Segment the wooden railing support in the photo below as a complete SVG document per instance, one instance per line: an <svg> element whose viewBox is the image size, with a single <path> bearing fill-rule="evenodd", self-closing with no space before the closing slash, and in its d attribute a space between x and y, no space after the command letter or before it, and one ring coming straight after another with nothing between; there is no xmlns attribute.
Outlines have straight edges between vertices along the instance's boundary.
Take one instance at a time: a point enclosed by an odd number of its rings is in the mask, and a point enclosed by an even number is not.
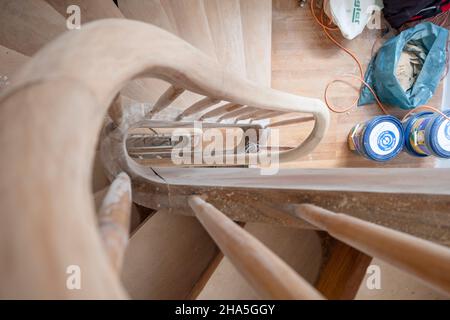
<svg viewBox="0 0 450 320"><path fill-rule="evenodd" d="M198 101L184 110L180 115L179 114L175 120L175 121L179 121L186 117L187 117L196 113L204 110L220 102L220 100L209 97L206 97Z"/></svg>
<svg viewBox="0 0 450 320"><path fill-rule="evenodd" d="M261 297L267 299L323 299L322 295L282 260L258 240L251 235L214 207L206 202L198 196L191 196L188 201L196 216L222 251L231 261L238 270Z"/></svg>
<svg viewBox="0 0 450 320"><path fill-rule="evenodd" d="M156 102L153 108L149 114L148 115L150 118L154 116L169 106L177 98L185 91L185 89L175 86L170 86L161 96Z"/></svg>
<svg viewBox="0 0 450 320"><path fill-rule="evenodd" d="M295 215L314 225L322 230L326 231L335 238L373 257L377 257L407 272L428 284L434 288L450 296L450 249L446 247L424 240L402 232L397 231L372 223L368 222L343 214L335 213L313 205L307 204L303 204L295 207Z"/></svg>
<svg viewBox="0 0 450 320"><path fill-rule="evenodd" d="M113 266L120 273L126 248L129 240L129 235L131 212L131 186L130 179L126 173L121 173L116 178L111 185L103 200L98 216L99 229L103 242L105 248Z"/></svg>

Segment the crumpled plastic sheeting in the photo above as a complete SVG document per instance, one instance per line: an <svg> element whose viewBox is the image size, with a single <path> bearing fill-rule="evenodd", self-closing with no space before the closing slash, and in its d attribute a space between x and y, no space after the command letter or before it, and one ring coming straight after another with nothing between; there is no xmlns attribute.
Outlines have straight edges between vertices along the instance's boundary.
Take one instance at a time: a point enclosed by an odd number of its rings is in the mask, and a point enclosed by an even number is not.
<svg viewBox="0 0 450 320"><path fill-rule="evenodd" d="M396 72L396 76L400 84L404 91L411 90L417 78L420 73L426 58L428 51L422 45L420 41L409 41L405 46L403 50L397 63Z"/></svg>
<svg viewBox="0 0 450 320"><path fill-rule="evenodd" d="M386 41L377 53L372 59L365 74L365 81L373 88L381 102L387 104L399 107L403 109L412 109L421 105L426 104L433 95L441 79L442 74L446 66L448 30L440 27L429 22L424 22L402 32L397 36ZM418 44L427 52L425 60L420 71L411 88L405 91L396 76L398 63L407 43ZM375 102L375 99L369 89L363 86L361 90L361 94L358 103L360 106Z"/></svg>

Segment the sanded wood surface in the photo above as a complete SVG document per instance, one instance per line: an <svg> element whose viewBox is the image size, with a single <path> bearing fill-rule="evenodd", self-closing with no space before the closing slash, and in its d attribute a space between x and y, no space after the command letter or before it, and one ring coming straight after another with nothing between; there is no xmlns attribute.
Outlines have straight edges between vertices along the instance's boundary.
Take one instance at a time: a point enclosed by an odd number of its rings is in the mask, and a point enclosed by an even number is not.
<svg viewBox="0 0 450 320"><path fill-rule="evenodd" d="M220 101L213 98L207 97L196 102L184 110L183 111L183 112L179 114L175 120L177 121L181 120L185 117L187 117L191 115L206 109L220 102Z"/></svg>
<svg viewBox="0 0 450 320"><path fill-rule="evenodd" d="M157 26L175 35L180 36L177 27L174 16L172 13L168 0L151 0L147 1L137 0L120 0L118 3L119 9L125 18L140 21ZM133 97L140 102L153 104L157 102L158 98L169 88L169 84L158 79L152 79L144 78L133 81L134 86L128 86L122 90L123 94ZM178 112L173 110L182 110L201 99L202 97L191 92L184 92L182 95L173 101L171 106L161 113L163 118L173 119ZM209 39L205 39L205 41L209 43ZM198 42L197 45L199 45L203 42Z"/></svg>
<svg viewBox="0 0 450 320"><path fill-rule="evenodd" d="M381 226L377 224L368 222L340 213L336 213L311 205L304 204L296 206L295 211L295 215L318 227L322 230L326 231L333 237L371 256L376 257L414 276L437 290L450 296L450 248Z"/></svg>
<svg viewBox="0 0 450 320"><path fill-rule="evenodd" d="M306 280L313 284L317 279L322 261L322 250L320 238L315 231L283 227L268 224L250 223L246 223L244 229L259 240L264 244L290 266ZM259 299L257 294L239 273L228 258L224 257L196 299Z"/></svg>
<svg viewBox="0 0 450 320"><path fill-rule="evenodd" d="M203 0L162 0L161 3L168 14L173 17L179 37L190 43L202 51L210 57L216 59L217 57L215 53L215 47L211 32L209 27L205 9L205 5Z"/></svg>
<svg viewBox="0 0 450 320"><path fill-rule="evenodd" d="M140 1L136 2L130 1L124 1L128 6L124 6L124 10L127 15L124 15L122 11L115 5L113 1L106 0L44 0L49 4L64 17L68 17L66 10L69 5L77 5L80 9L81 24L101 19L114 18L127 18L139 20L135 18L135 14L142 13L147 14L151 11L155 13L148 15L147 22L159 26L157 22L163 13L155 9L160 7L159 1L153 3ZM142 78L134 80L128 84L121 90L122 94L131 98L137 103L148 103L153 105L169 86L169 84L159 79ZM173 102L174 107L182 107L186 105L182 97ZM136 10L136 5L141 7L140 11ZM152 10L145 10L151 4Z"/></svg>
<svg viewBox="0 0 450 320"><path fill-rule="evenodd" d="M123 18L122 14L112 1L105 1L97 0L93 1L81 0L68 1L46 0L5 0L0 3L0 45L28 56L31 56L49 42L65 31L70 31L66 28L67 6L72 4L80 6L80 15L82 24L95 20L109 18ZM154 103L160 95L169 85L158 79L140 79L132 82L123 89L124 93L129 96L140 102L147 103ZM174 105L179 105L178 101Z"/></svg>
<svg viewBox="0 0 450 320"><path fill-rule="evenodd" d="M263 244L249 233L244 230L221 212L198 196L193 196L189 198L189 204L195 213L195 215L217 244L221 250L230 260L239 272L251 286L260 297L267 299L323 299L322 295L309 284L305 279L300 276L287 264Z"/></svg>
<svg viewBox="0 0 450 320"><path fill-rule="evenodd" d="M28 56L32 55L50 41L54 39L63 32L67 31L66 24L66 20L51 6L43 0L35 0L31 1L21 0L4 0L0 2L0 45L7 47Z"/></svg>
<svg viewBox="0 0 450 320"><path fill-rule="evenodd" d="M249 79L265 86L270 86L271 82L271 56L272 34L272 0L240 0L240 9L243 38L243 43L245 52L246 72Z"/></svg>
<svg viewBox="0 0 450 320"><path fill-rule="evenodd" d="M104 247L110 259L112 265L115 270L121 270L125 250L128 243L130 224L132 200L130 179L127 174L121 172L112 183L109 189L104 196L102 204L100 207L98 215L99 231L102 238Z"/></svg>
<svg viewBox="0 0 450 320"><path fill-rule="evenodd" d="M123 14L128 18L137 20L152 24L153 24L174 34L178 34L178 32L171 10L165 10L161 2L166 0L148 0L144 1L140 0L118 0L118 5Z"/></svg>
<svg viewBox="0 0 450 320"><path fill-rule="evenodd" d="M204 52L213 59L218 61L226 68L236 72L242 70L240 61L244 59L242 51L243 46L241 32L236 33L236 27L229 31L230 23L230 18L237 19L231 15L234 11L232 5L199 0L184 1L160 0L143 1L129 0L118 1L119 7L127 18L134 19L153 24L178 36ZM155 117L162 119L176 119L188 107L202 101L205 97L186 90L168 107ZM231 9L231 12L220 11L224 9ZM241 75L245 75L245 71Z"/></svg>
<svg viewBox="0 0 450 320"><path fill-rule="evenodd" d="M7 270L9 275L0 291L1 296L14 297L18 296L35 297L40 290L45 297L127 297L113 271L107 263L96 232L88 189L96 135L107 106L120 88L133 78L144 74L160 76L188 89L239 104L289 111L298 109L316 114L321 122L316 136L297 155L304 155L313 149L322 137L328 121L323 112L316 110L322 106L320 101L289 95L255 86L236 76L223 71L206 56L158 29L136 23L109 20L89 26L66 36L37 56L37 60L22 70L19 85L2 97L1 119L3 135L0 142L7 156L2 157L2 201L6 211L19 211L22 215L11 215L2 220L2 252L13 253L8 261L19 267ZM373 185L367 180L345 187L342 179L329 178L319 188L310 188L321 176L315 176L311 184L302 180L303 185L289 192L269 189L275 185L282 189L300 176L284 180L258 180L266 190L253 192L255 177L251 177L241 189L223 188L224 176L208 174L211 179L202 180L201 174L195 178L197 185L191 188L179 180L171 190L173 197L166 202L168 185L164 186L163 197L155 191L153 201L186 208L186 196L193 192L204 191L212 196L213 202L230 214L238 207L245 210L248 199L252 198L259 207L240 212L244 222L247 214L261 217L270 222L286 223L286 213L270 207L270 203L286 203L293 200L312 200L331 209L350 208L351 213L369 220L381 219L383 223L446 244L448 223L443 208L448 203L446 191L438 190L446 181L439 180L432 186L419 186L421 193L398 194L400 186L410 186L406 181L397 180L385 188L385 181L376 180ZM16 2L5 1L0 16L4 17L0 34L1 45L12 44L11 35L19 35L23 27L25 36L11 45L20 53L30 54L48 41L41 33L40 17L53 17L65 27L64 17L56 18L57 11L45 2L37 0L36 10L30 12L29 25L23 24L23 16L17 15ZM68 293L64 291L65 267L73 257L80 261L89 284L82 292ZM20 249L36 239L33 235L45 229L44 242L57 238L62 239L60 251L55 253L53 260L43 259L44 246L37 248L31 256L23 255ZM422 222L419 215L428 204L435 220ZM25 182L17 179L15 167L20 163L25 175L36 178ZM13 145L9 142L24 133L33 132L31 140L22 140ZM23 232L16 233L28 218L39 222ZM174 3L177 14L189 14L190 6L179 7L181 1ZM185 284L182 290L174 286L178 296L192 291L192 284ZM141 179L137 186L141 198L149 195ZM39 283L31 291L26 286L29 277ZM189 31L192 22L178 18L183 24L183 32ZM194 42L200 39L194 31L183 36ZM50 19L42 25L50 37L52 23ZM333 147L336 157L326 164L337 164L339 149ZM70 50L76 47L83 47L83 59L79 59L79 53ZM44 287L53 278L59 283L56 287ZM369 216L368 208L377 206L376 216ZM237 170L227 181L243 177ZM75 248L70 256L64 253L64 247ZM371 177L364 173L353 175L354 179ZM36 162L52 164L45 168L37 168ZM206 185L215 179L221 183L210 188ZM30 273L26 266L35 264L39 267ZM103 58L114 53L115 63ZM11 21L15 28L4 31L3 25L8 26ZM376 195L364 191L381 188ZM231 192L241 192L240 196L224 195ZM299 140L291 130L288 138ZM9 266L1 262L0 269L5 271ZM90 47L85 45L85 39L88 43L103 44ZM327 66L329 58L323 60L320 65ZM155 39L151 44L142 40L149 38ZM57 268L56 274L48 273L51 268ZM405 221L415 221L411 228ZM123 165L117 156L117 167ZM33 262L26 264L17 263L24 260ZM68 136L55 135L55 130ZM295 40L286 47L295 47ZM311 88L320 87L311 81ZM392 208L399 201L403 206ZM84 238L77 238L82 229ZM184 173L171 172L179 177ZM421 176L433 179L424 172ZM176 50L165 50L164 45ZM336 124L347 123L338 119ZM317 161L312 153L310 160ZM146 287L140 292L149 293ZM285 19L287 23L296 19ZM336 136L340 131L334 128ZM51 171L57 167L58 173Z"/></svg>
<svg viewBox="0 0 450 320"><path fill-rule="evenodd" d="M155 115L168 107L183 93L184 89L174 86L170 86L158 99L152 109L150 114L147 116L151 117Z"/></svg>
<svg viewBox="0 0 450 320"><path fill-rule="evenodd" d="M182 207L186 207L185 198L193 193L208 194L208 200L223 212L238 221L251 222L262 222L301 227L312 227L299 219L293 219L289 212L289 204L298 203L312 203L334 211L344 212L364 220L373 222L445 245L450 245L449 233L450 221L448 211L449 203L448 188L449 178L447 169L399 169L389 168L385 169L369 168L363 170L347 168L333 169L283 169L273 176L262 176L259 170L234 168L218 168L213 171L202 169L188 169L158 168L158 179L163 178L165 183L169 184L172 195L178 193L179 197L167 199L152 172L145 172L145 180L135 178L134 182L142 193L136 194L134 200L144 206L153 208L157 205ZM158 202L154 201L150 194L158 197ZM126 170L143 170L130 168ZM423 183L417 184L417 179Z"/></svg>
<svg viewBox="0 0 450 320"><path fill-rule="evenodd" d="M27 61L28 61L28 57L16 51L0 45L0 89L5 87L10 84L13 77L14 72Z"/></svg>
<svg viewBox="0 0 450 320"><path fill-rule="evenodd" d="M156 213L143 224L135 233L130 240L129 246L126 252L122 276L122 280L126 289L132 298L141 299L187 299L196 283L218 252L217 247L200 224L195 218L171 213L164 209Z"/></svg>
<svg viewBox="0 0 450 320"><path fill-rule="evenodd" d="M241 20L240 5L240 0L229 0L225 1L219 0L209 0L204 2L204 8L209 27L214 45L217 58L225 67L245 77L246 75L246 63L244 49L244 44Z"/></svg>

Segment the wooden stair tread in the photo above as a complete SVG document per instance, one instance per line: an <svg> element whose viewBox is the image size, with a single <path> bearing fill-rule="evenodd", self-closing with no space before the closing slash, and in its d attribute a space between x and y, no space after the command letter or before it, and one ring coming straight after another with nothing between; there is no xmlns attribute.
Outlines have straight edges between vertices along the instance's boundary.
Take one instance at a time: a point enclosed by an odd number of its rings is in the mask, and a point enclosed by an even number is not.
<svg viewBox="0 0 450 320"><path fill-rule="evenodd" d="M46 2L42 0L30 1L5 0L0 2L0 45L14 50L28 56L32 55L50 41L54 39L66 30L66 22L64 18Z"/></svg>
<svg viewBox="0 0 450 320"><path fill-rule="evenodd" d="M174 34L178 35L175 22L173 16L171 15L171 11L167 12L162 5L161 0L150 0L146 1L138 0L118 0L118 5L123 15L129 19L137 20L152 24L170 32Z"/></svg>
<svg viewBox="0 0 450 320"><path fill-rule="evenodd" d="M0 45L0 89L5 86L9 85L8 82L10 83L13 76L14 72L26 62L30 58L18 52L6 47Z"/></svg>
<svg viewBox="0 0 450 320"><path fill-rule="evenodd" d="M240 0L240 6L243 34L243 40L245 55L247 77L251 80L261 85L271 87L271 57L272 35L272 0Z"/></svg>
<svg viewBox="0 0 450 320"><path fill-rule="evenodd" d="M205 11L204 0L164 0L166 1L161 1L162 5L169 16L173 16L176 26L176 30L178 30L178 36L199 49L212 58L216 59L214 43L208 24L208 22Z"/></svg>
<svg viewBox="0 0 450 320"><path fill-rule="evenodd" d="M229 70L237 73L245 77L246 75L246 65L244 49L243 32L241 23L240 0L230 0L226 1L216 0L209 0L204 2L204 5L210 31L215 47L215 52L219 63Z"/></svg>
<svg viewBox="0 0 450 320"><path fill-rule="evenodd" d="M196 14L191 16L187 13L181 13L173 10L179 6L185 6L189 7L189 3L182 4L177 1L173 3L167 0L153 0L144 2L133 0L118 0L119 8L126 18L145 22L159 27L178 36L208 54L215 59L215 54L211 50L212 42L209 30L204 22L205 17L201 15L204 13L203 3L197 1L189 8L190 12ZM175 100L170 107L158 114L155 118L173 120L187 107L202 99L202 96L192 92L187 91ZM194 19L198 19L202 17L200 26L196 26ZM179 26L183 27L183 32L178 31ZM150 79L141 79L142 82L148 82ZM151 81L159 81L156 79L151 79ZM184 20L182 22L176 19ZM129 94L125 90L124 93Z"/></svg>
<svg viewBox="0 0 450 320"><path fill-rule="evenodd" d="M61 15L65 16L67 6L71 4L75 4L79 6L81 10L81 20L82 24L101 19L114 18L126 18L121 11L112 1L108 1L70 0L58 1L60 0L47 0ZM159 97L170 85L164 81L157 79L144 78L132 81L121 90L122 94L131 98L138 103L155 103ZM174 105L181 107L184 105L182 98L175 100Z"/></svg>
<svg viewBox="0 0 450 320"><path fill-rule="evenodd" d="M129 246L126 252L122 276L123 283L132 298L141 299L184 299L188 297L195 284L218 252L215 244L197 220L193 217L170 213L166 209L157 212L139 227L130 240Z"/></svg>

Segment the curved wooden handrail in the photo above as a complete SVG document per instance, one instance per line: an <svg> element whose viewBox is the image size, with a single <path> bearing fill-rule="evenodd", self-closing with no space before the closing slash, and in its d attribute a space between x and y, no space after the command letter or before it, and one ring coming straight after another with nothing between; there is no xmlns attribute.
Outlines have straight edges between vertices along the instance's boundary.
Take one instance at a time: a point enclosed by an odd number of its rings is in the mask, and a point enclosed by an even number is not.
<svg viewBox="0 0 450 320"><path fill-rule="evenodd" d="M67 33L59 38L39 52L17 75L15 89L27 83L53 78L72 78L93 92L99 104L107 106L111 103L112 97L132 79L142 77L154 77L170 82L173 86L189 90L218 100L231 101L236 104L253 106L258 108L291 112L311 113L315 119L315 126L303 143L291 150L280 153L280 161L290 161L305 155L313 150L324 136L329 123L329 112L322 100L297 96L260 86L225 70L210 58L186 42L167 32L158 28L141 22L116 19L106 19L84 25L82 30Z"/></svg>
<svg viewBox="0 0 450 320"><path fill-rule="evenodd" d="M14 84L0 96L0 145L2 152L0 158L0 202L2 206L2 220L0 226L0 273L2 277L0 297L55 298L126 298L117 274L111 265L103 248L95 220L95 214L90 187L91 171L98 134L108 107L121 89L131 79L148 76L163 79L175 86L221 100L273 110L310 113L314 115L316 122L310 136L294 150L280 154L281 160L290 160L310 152L320 141L327 128L329 120L328 111L320 100L300 97L261 87L224 70L216 63L189 44L158 28L140 22L117 19L110 19L83 25L83 29L67 32L41 50L17 73ZM71 290L66 287L67 267L77 265L82 273L81 289Z"/></svg>
<svg viewBox="0 0 450 320"><path fill-rule="evenodd" d="M90 185L92 166L97 139L107 109L122 87L131 79L146 76L153 76L170 82L173 86L199 93L214 99L270 110L311 113L316 121L310 136L297 148L280 154L280 161L287 161L311 151L320 140L328 125L328 112L320 100L304 98L261 87L220 69L217 64L191 46L166 32L143 23L123 20L105 20L86 25L79 31L71 31L43 49L16 75L14 84L0 96L0 201L2 205L0 229L0 298L127 298L117 273L104 248L97 224ZM288 224L297 219L287 215L285 209L269 205L284 203L321 202L351 208L356 214L371 204L367 194L363 204L356 208L351 201L335 201L343 194L349 200L371 181L343 187L341 182L350 177L346 172L338 172L334 178L330 172L314 172L314 183L308 183L307 174L282 181L271 179L272 185L263 177L252 175L249 184L265 183L265 190L243 185L229 191L243 171L223 171L220 180L227 174L228 181L217 183L218 176L201 179L209 174L193 169L178 171L176 180L139 166L128 159L123 141L124 131L121 125L105 126L106 142L101 148L112 147L109 154L114 161L108 164L110 174L117 174L124 169L133 181L133 194L142 204L154 207L186 208L187 198L193 194L207 194L213 205L229 216L237 201L243 208L250 197L256 210L242 213L248 217L252 215L262 221L278 222ZM390 203L385 204L381 186L390 190L389 200L393 202L399 199L417 216L421 207L413 208L423 199L429 201L424 204L442 213L448 206L448 189L442 179L437 179L433 190L421 185L407 184L409 193L399 194L404 182L385 186L387 173L372 172L382 182L374 186L371 191L379 194L383 214ZM81 287L71 289L67 282L75 265L81 272ZM414 176L433 180L432 172L422 171ZM187 186L189 174L197 174L197 180ZM132 115L125 121L140 120L140 115ZM401 177L406 181L412 175L405 171ZM303 185L285 186L300 179ZM275 189L283 183L283 189ZM329 177L321 183L323 176ZM329 190L319 194L318 190Z"/></svg>
<svg viewBox="0 0 450 320"><path fill-rule="evenodd" d="M105 249L115 270L120 271L122 267L125 252L128 242L130 223L132 201L131 192L131 185L129 177L124 173L120 173L112 183L104 197L98 213L98 221L99 229Z"/></svg>

